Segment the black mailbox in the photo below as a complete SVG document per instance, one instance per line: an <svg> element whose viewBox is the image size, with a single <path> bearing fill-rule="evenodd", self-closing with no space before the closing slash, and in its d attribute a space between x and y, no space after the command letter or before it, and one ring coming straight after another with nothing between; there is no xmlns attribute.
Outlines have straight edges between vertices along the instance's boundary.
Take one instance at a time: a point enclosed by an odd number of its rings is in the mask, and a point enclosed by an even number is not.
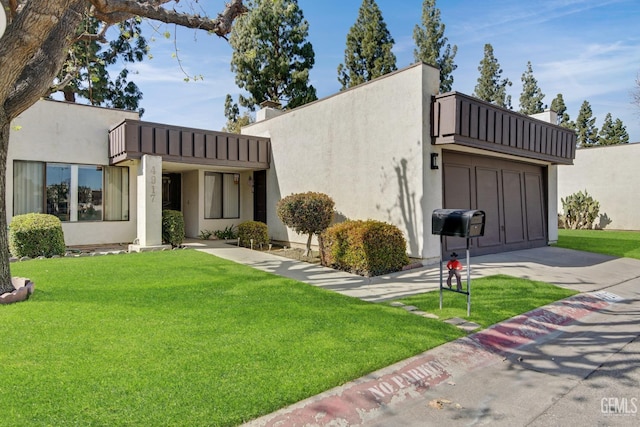
<svg viewBox="0 0 640 427"><path fill-rule="evenodd" d="M485 212L480 210L444 209L435 209L432 215L432 235L453 236L469 238L474 237L479 237L484 235L485 221Z"/></svg>

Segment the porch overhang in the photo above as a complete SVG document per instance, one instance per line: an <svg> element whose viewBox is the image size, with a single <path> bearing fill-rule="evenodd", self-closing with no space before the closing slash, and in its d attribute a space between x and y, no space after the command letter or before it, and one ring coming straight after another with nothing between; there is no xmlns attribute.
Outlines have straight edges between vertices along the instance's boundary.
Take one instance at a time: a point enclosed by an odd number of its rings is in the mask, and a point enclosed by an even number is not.
<svg viewBox="0 0 640 427"><path fill-rule="evenodd" d="M271 152L270 138L267 138L190 128L126 119L109 131L109 161L112 166L128 160L140 160L144 154L161 156L163 162L179 163L209 167L220 167L251 170L261 170L270 168Z"/></svg>
<svg viewBox="0 0 640 427"><path fill-rule="evenodd" d="M514 112L457 92L450 92L433 97L431 128L432 143L436 145L454 144L499 153L512 155L556 164L571 165L575 157L576 141L576 134L571 130Z"/></svg>

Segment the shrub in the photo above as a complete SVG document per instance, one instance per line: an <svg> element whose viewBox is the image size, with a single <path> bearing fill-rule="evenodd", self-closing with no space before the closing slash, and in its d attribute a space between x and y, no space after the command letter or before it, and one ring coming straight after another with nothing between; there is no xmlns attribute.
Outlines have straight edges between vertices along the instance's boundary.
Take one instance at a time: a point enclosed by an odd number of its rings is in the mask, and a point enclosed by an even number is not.
<svg viewBox="0 0 640 427"><path fill-rule="evenodd" d="M299 234L308 234L306 249L306 255L310 254L311 246L311 241L314 234L320 235L323 232L331 225L334 213L334 202L327 194L312 192L292 194L280 200L277 205L277 213L282 222L287 226L291 228Z"/></svg>
<svg viewBox="0 0 640 427"><path fill-rule="evenodd" d="M401 270L409 261L406 251L406 241L401 231L395 225L373 220L365 221L348 221L331 226L322 234L322 241L324 246L323 257L323 265L366 276L375 276Z"/></svg>
<svg viewBox="0 0 640 427"><path fill-rule="evenodd" d="M257 247L261 245L265 245L269 243L268 229L267 225L261 222L255 221L248 221L238 225L238 237L240 240L240 245L247 247L251 247L251 239L253 239L253 248Z"/></svg>
<svg viewBox="0 0 640 427"><path fill-rule="evenodd" d="M225 227L223 230L218 230L214 231L214 235L219 239L229 240L231 239L235 239L239 236L237 234L236 227L233 225Z"/></svg>
<svg viewBox="0 0 640 427"><path fill-rule="evenodd" d="M594 221L595 221L599 214L599 202L593 199L585 190L584 194L580 191L561 199L564 214L563 219L566 228L573 229L592 229Z"/></svg>
<svg viewBox="0 0 640 427"><path fill-rule="evenodd" d="M32 258L40 256L50 257L54 255L64 256L65 252L65 244L61 221L55 216L47 214L34 213L30 213L13 217L9 227L9 247L12 254L17 257L23 257L27 256Z"/></svg>
<svg viewBox="0 0 640 427"><path fill-rule="evenodd" d="M209 240L209 239L213 234L214 236L214 232L204 229L206 230L201 230L199 234L199 238L202 240Z"/></svg>
<svg viewBox="0 0 640 427"><path fill-rule="evenodd" d="M165 244L170 244L174 247L180 246L183 242L185 233L184 228L184 220L182 212L173 210L163 210L162 215L162 239Z"/></svg>

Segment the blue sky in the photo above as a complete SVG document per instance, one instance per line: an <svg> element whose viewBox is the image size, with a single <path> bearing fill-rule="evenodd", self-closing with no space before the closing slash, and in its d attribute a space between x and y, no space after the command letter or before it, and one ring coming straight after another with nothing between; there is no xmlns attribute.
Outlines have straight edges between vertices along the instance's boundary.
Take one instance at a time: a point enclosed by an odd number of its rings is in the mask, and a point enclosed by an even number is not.
<svg viewBox="0 0 640 427"><path fill-rule="evenodd" d="M453 90L468 94L473 93L479 75L478 66L483 57L484 43L490 43L506 77L513 82L510 92L514 109L518 110L522 76L528 60L532 62L534 74L549 106L557 93L562 93L572 119L576 119L583 100L590 101L598 128L608 112L625 123L631 142L640 142L640 108L632 104L631 94L640 70L640 0L437 0L449 42L458 46ZM236 100L240 91L230 70L231 49L226 40L197 31L161 25L159 32L169 31L177 37L168 39L159 35L150 43L153 58L136 65L137 75L132 77L144 94L141 106L146 110L142 120L199 128L218 130L227 122L223 113L225 95L230 92ZM362 0L298 0L310 27L309 39L315 50L315 67L309 72L320 99L338 92L337 67L343 61L347 34L356 19ZM388 28L395 41L394 51L399 69L413 63L413 27L420 22L422 0L377 0ZM205 11L212 16L224 8L223 0L206 1ZM202 80L185 82L180 66L191 76L201 76ZM145 23L144 31L150 41L152 26ZM175 59L176 46L181 63Z"/></svg>

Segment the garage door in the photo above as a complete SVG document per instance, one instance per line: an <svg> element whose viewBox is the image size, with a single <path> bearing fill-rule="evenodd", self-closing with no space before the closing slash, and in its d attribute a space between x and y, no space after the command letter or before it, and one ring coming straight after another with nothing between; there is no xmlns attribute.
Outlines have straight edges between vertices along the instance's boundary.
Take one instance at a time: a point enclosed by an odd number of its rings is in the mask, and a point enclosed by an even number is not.
<svg viewBox="0 0 640 427"><path fill-rule="evenodd" d="M545 168L535 165L487 157L443 151L444 208L475 209L483 210L486 214L485 233L483 237L471 239L471 255L477 255L538 247L547 245L545 177ZM462 251L466 248L466 239L446 237L445 252Z"/></svg>

